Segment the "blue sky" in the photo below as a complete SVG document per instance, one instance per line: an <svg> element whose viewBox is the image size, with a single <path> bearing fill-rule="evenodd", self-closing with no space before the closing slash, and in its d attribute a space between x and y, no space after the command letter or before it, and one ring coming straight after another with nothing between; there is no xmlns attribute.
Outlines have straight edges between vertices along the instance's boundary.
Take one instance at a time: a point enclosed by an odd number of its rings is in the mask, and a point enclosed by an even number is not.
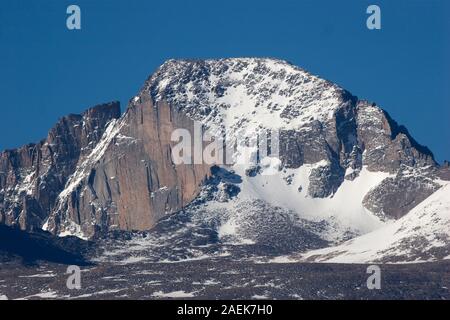
<svg viewBox="0 0 450 320"><path fill-rule="evenodd" d="M374 101L385 109L400 123L405 125L419 142L430 147L439 161L450 158L450 36L450 1L444 0L337 1L311 0L246 1L242 0L213 1L209 0L181 1L42 0L36 1L2 0L0 6L0 150L40 140L60 117L69 113L79 113L90 106L112 100L120 100L123 105L138 91L145 80L163 61L169 58L206 58L252 56L276 57L287 60L344 87L359 97ZM70 31L66 28L66 7L76 3L82 11L82 30ZM366 7L374 3L381 7L382 29L373 31L366 29Z"/></svg>

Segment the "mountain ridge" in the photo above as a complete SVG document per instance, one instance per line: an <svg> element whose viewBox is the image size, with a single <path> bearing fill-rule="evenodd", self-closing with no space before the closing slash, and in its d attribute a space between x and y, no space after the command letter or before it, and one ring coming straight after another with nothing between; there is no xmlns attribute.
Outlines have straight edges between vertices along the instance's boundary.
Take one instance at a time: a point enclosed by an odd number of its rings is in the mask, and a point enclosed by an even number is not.
<svg viewBox="0 0 450 320"><path fill-rule="evenodd" d="M60 236L73 235L83 238L91 238L115 230L150 230L166 215L175 214L187 207L206 191L212 200L199 210L207 212L206 220L218 215L207 207L221 207L223 221L216 231L223 236L249 236L249 230L242 226L243 218L257 213L249 209L250 203L259 203L270 212L279 207L315 225L325 218L327 231L315 233L321 239L334 242L345 240L348 234L361 235L402 217L440 188L448 175L448 166L437 164L431 151L414 140L405 127L396 123L387 112L370 102L359 99L343 88L284 61L266 58L231 58L200 60L168 60L147 79L138 94L132 98L123 115L117 102L96 106L82 114L63 117L45 139L39 143L0 153L0 223L30 230L42 228ZM223 128L232 136L258 134L267 128L280 130L280 162L261 161L245 167L233 165L224 168L241 176L241 182L220 181L213 189L205 191L205 184L214 177L212 165L202 164L173 166L170 152L174 145L170 137L175 129L184 128L193 134L196 121L208 128ZM359 184L364 191L348 210L336 201L345 202L353 193L345 194L343 190L351 190ZM277 195L277 199L262 189L263 185L275 186L290 196ZM269 170L274 173L266 177L261 174ZM323 211L313 216L314 209ZM258 235L250 235L254 242ZM256 145L251 152L259 151ZM241 156L237 150L233 156Z"/></svg>

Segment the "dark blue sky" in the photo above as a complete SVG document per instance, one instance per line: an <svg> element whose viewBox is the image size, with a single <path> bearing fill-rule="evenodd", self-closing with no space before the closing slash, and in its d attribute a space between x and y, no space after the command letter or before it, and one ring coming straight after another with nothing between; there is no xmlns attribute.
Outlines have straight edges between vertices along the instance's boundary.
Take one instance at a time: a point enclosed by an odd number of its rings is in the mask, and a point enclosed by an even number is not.
<svg viewBox="0 0 450 320"><path fill-rule="evenodd" d="M118 99L124 104L138 91L146 78L167 58L202 58L252 56L267 56L285 59L318 75L339 84L359 97L374 101L385 109L400 123L405 125L419 142L430 147L439 161L450 158L450 36L450 0L330 1L287 1L239 0L215 1L208 0L184 1L41 0L37 1L1 0L0 8L0 149L16 147L26 143L41 140L59 117L69 113L78 113L95 104ZM69 31L66 27L66 7L71 4L80 5L82 12L82 31ZM382 11L382 30L372 32L366 28L366 9L369 4L378 4Z"/></svg>

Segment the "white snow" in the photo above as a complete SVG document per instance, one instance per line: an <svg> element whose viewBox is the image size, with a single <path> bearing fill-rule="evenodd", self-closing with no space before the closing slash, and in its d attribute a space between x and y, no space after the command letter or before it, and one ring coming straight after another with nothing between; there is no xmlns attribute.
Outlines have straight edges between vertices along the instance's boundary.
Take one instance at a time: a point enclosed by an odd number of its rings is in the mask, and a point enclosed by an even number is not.
<svg viewBox="0 0 450 320"><path fill-rule="evenodd" d="M27 296L16 300L26 300L30 298L50 299L54 299L58 298L58 295L56 291L50 290L44 290L39 293L32 295Z"/></svg>
<svg viewBox="0 0 450 320"><path fill-rule="evenodd" d="M320 221L325 219L336 223L336 229L322 236L331 241L339 241L345 231L352 231L358 234L364 234L382 227L385 223L363 206L362 201L365 195L373 188L390 175L389 173L379 172L371 172L364 166L358 177L351 181L345 180L334 195L326 198L313 198L308 195L309 177L311 170L316 167L326 165L326 160L310 165L304 165L297 169L285 169L274 174L264 175L264 168L262 173L253 177L246 177L242 167L237 166L233 167L243 180L239 186L241 190L237 197L226 203L211 202L206 205L211 210L226 208L232 211L238 212L237 208L244 202L261 199L273 206L282 207L297 213L301 218L311 221ZM219 227L219 237L236 235L240 218L237 213ZM285 181L288 176L292 179L290 185ZM273 170L273 167L268 167L268 170Z"/></svg>
<svg viewBox="0 0 450 320"><path fill-rule="evenodd" d="M218 126L226 128L233 132L238 129L247 129L252 132L261 127L268 129L299 129L315 120L327 121L342 104L342 97L343 91L340 87L307 72L284 61L265 58L231 58L233 59L205 60L200 64L182 60L168 60L150 80L158 88L155 99L160 100L166 98L163 93L167 90L175 94L167 99L176 105L182 105L189 116L195 120L200 121L208 127ZM190 77L192 73L198 75L187 82L180 82L181 77ZM199 110L215 110L216 112L199 113ZM224 93L218 94L216 88L221 88ZM202 73L205 68L207 73Z"/></svg>
<svg viewBox="0 0 450 320"><path fill-rule="evenodd" d="M118 133L115 138L116 138L116 145L127 144L137 143L137 139L136 139L133 137L127 136L120 133Z"/></svg>
<svg viewBox="0 0 450 320"><path fill-rule="evenodd" d="M271 157L267 156L268 157L264 157L261 161L260 164L262 171L261 175L274 175L278 173L281 167L281 161L279 158L275 157Z"/></svg>
<svg viewBox="0 0 450 320"><path fill-rule="evenodd" d="M162 291L158 291L153 293L152 295L153 297L164 298L190 298L195 297L195 293L197 292L187 292L180 290L178 291L174 291L166 293L165 293Z"/></svg>
<svg viewBox="0 0 450 320"><path fill-rule="evenodd" d="M221 252L223 253L211 254L205 254L197 256L190 258L186 258L178 260L161 260L157 262L162 263L170 263L168 264L177 263L182 263L190 261L196 261L209 259L213 258L224 257L230 256L230 253L226 252Z"/></svg>
<svg viewBox="0 0 450 320"><path fill-rule="evenodd" d="M99 295L112 294L120 292L126 290L123 288L121 289L107 289L100 291L88 294L81 294L83 295L69 297L70 300L79 299L84 299L95 296Z"/></svg>
<svg viewBox="0 0 450 320"><path fill-rule="evenodd" d="M28 174L25 177L17 186L16 188L17 194L24 192L28 195L32 195L33 193L33 189L34 185L33 184L35 176L35 172L33 171Z"/></svg>
<svg viewBox="0 0 450 320"><path fill-rule="evenodd" d="M81 226L70 220L67 220L65 225L65 229L58 234L59 237L74 236L84 240L88 240L88 238L83 232L81 229Z"/></svg>
<svg viewBox="0 0 450 320"><path fill-rule="evenodd" d="M47 278L56 277L56 274L52 272L48 272L48 273L37 274L33 275L19 276L19 278Z"/></svg>
<svg viewBox="0 0 450 320"><path fill-rule="evenodd" d="M426 199L402 218L377 230L348 241L338 246L311 251L301 256L301 260L311 260L316 262L359 263L375 262L385 257L403 257L399 262L419 262L436 260L433 255L425 260L421 258L421 254L427 255L430 249L442 247L449 251L450 243L450 184L447 184ZM447 255L444 259L449 259Z"/></svg>
<svg viewBox="0 0 450 320"><path fill-rule="evenodd" d="M220 238L221 238L232 235L236 235L237 233L237 228L238 226L235 220L231 219L225 223L220 226L218 230L218 234Z"/></svg>
<svg viewBox="0 0 450 320"><path fill-rule="evenodd" d="M145 261L149 259L147 257L139 256L132 256L118 262L118 264L123 265L139 263Z"/></svg>
<svg viewBox="0 0 450 320"><path fill-rule="evenodd" d="M47 219L43 225L42 228L42 230L47 231L49 230L49 220L47 217Z"/></svg>

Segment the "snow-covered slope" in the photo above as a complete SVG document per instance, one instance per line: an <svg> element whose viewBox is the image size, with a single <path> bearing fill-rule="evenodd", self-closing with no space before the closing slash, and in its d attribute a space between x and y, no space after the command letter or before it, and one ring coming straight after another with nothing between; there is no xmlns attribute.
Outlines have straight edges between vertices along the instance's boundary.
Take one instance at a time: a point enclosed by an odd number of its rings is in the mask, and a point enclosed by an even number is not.
<svg viewBox="0 0 450 320"><path fill-rule="evenodd" d="M322 239L335 243L356 235L364 234L382 227L385 223L363 206L363 198L369 191L390 175L383 172L371 172L363 168L359 176L352 181L345 180L334 195L326 198L315 198L308 195L309 178L312 169L325 165L325 160L312 165L307 164L295 169L286 169L265 175L265 170L273 170L273 168L264 168L259 174L252 177L247 177L240 166L234 167L234 173L239 174L240 182L235 184L240 191L229 199L222 197L217 197L206 202L201 209L209 211L211 215L215 215L219 212L229 211L226 215L222 214L222 221L223 225L220 234L228 236L233 235L241 242L253 237L243 230L249 217L249 211L261 210L268 215L273 215L271 211L276 212L275 208L283 208L286 215L290 215L293 222L297 219L314 224L320 224L324 226L315 232ZM229 181L224 184L230 186Z"/></svg>
<svg viewBox="0 0 450 320"><path fill-rule="evenodd" d="M421 203L405 216L377 230L345 242L341 245L318 250L311 251L301 256L300 261L346 263L391 262L416 262L433 261L443 259L450 259L450 183L441 188Z"/></svg>
<svg viewBox="0 0 450 320"><path fill-rule="evenodd" d="M324 121L332 118L335 111L343 102L346 91L332 83L312 75L304 70L284 61L266 58L233 58L231 59L205 60L170 60L163 64L158 70L146 83L140 94L144 95L150 93L156 99L165 99L173 105L181 109L193 119L199 121L208 126L220 126L231 130L246 129L250 132L254 132L258 127L273 129L297 129L315 120Z"/></svg>

